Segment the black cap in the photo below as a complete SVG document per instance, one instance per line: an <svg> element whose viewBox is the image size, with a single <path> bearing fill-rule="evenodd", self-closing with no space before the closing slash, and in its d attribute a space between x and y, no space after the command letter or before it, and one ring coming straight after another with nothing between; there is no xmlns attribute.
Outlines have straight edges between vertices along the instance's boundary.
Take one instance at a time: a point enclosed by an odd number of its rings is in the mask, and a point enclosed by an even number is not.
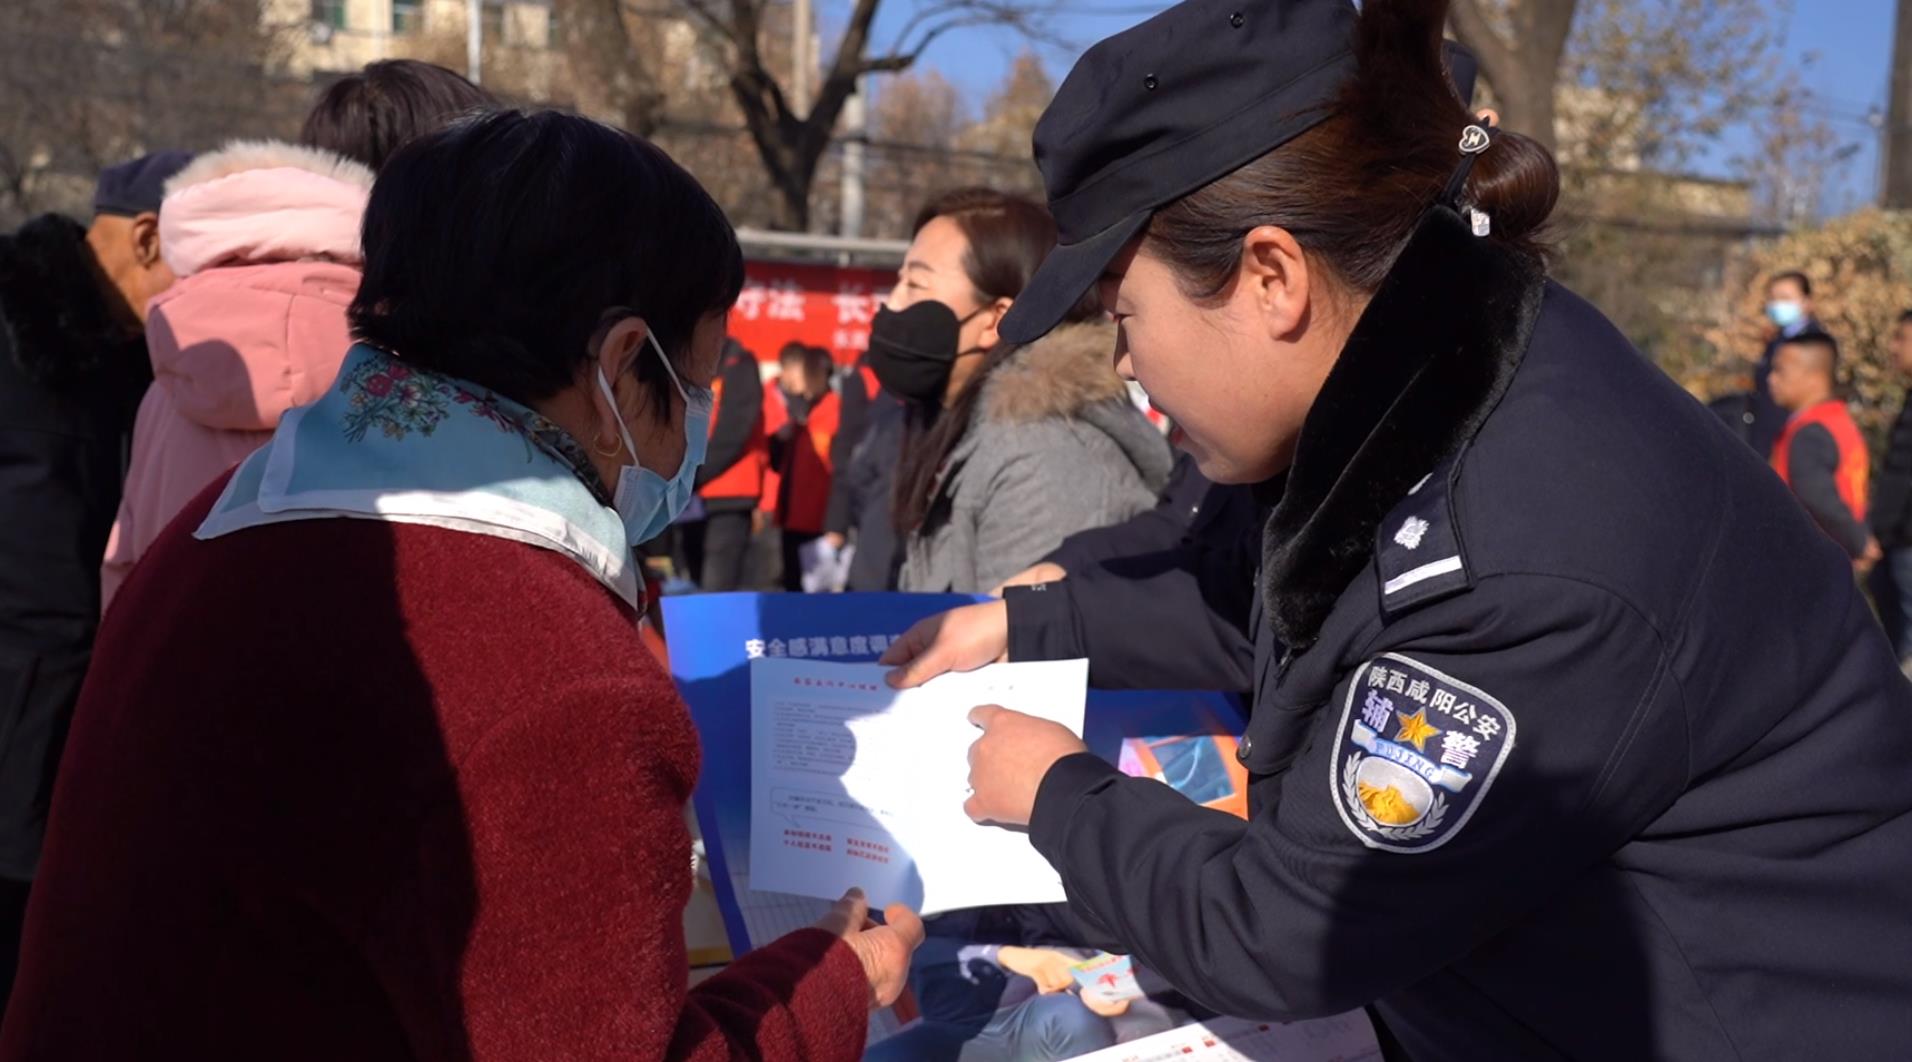
<svg viewBox="0 0 1912 1062"><path fill-rule="evenodd" d="M164 197L164 184L194 158L190 153L179 151L160 151L109 167L100 173L94 198L94 213L130 216L159 210Z"/></svg>
<svg viewBox="0 0 1912 1062"><path fill-rule="evenodd" d="M1351 43L1358 13L1349 0L1184 0L1159 15L1094 45L1075 65L1035 127L1033 148L1058 228L1059 241L998 326L1004 340L1025 344L1054 328L1148 221L1153 212L1262 156L1329 117L1335 100L1356 69ZM1471 96L1475 67L1472 55L1450 48L1449 65L1465 99Z"/></svg>

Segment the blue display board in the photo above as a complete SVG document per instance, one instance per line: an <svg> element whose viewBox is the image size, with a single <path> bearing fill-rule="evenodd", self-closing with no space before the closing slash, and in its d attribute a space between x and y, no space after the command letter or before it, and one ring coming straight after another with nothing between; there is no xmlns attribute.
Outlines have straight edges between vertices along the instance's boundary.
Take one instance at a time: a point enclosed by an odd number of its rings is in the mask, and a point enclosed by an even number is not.
<svg viewBox="0 0 1912 1062"><path fill-rule="evenodd" d="M663 600L664 624L673 675L698 727L703 750L702 773L693 800L732 951L740 956L768 939L752 939L737 863L748 858L750 819L750 660L759 656L791 656L845 663L872 663L915 622L949 609L987 599L960 595L902 594L740 594L672 596ZM1236 698L1219 692L1089 691L1084 738L1093 751L1115 764L1127 737L1180 734L1240 734L1242 720Z"/></svg>

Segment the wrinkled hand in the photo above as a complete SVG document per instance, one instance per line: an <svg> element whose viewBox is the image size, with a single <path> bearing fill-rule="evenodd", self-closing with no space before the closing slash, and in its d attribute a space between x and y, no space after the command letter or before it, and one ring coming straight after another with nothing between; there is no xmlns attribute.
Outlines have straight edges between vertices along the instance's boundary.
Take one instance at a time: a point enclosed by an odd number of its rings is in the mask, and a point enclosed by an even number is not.
<svg viewBox="0 0 1912 1062"><path fill-rule="evenodd" d="M888 676L890 686L900 689L913 688L949 671L969 671L1007 659L1008 637L1006 604L996 601L958 608L926 619L916 624L890 647L879 663L896 669Z"/></svg>
<svg viewBox="0 0 1912 1062"><path fill-rule="evenodd" d="M1089 751L1081 739L1060 724L993 705L975 708L968 718L984 732L969 749L971 795L963 808L973 821L1025 827L1031 820L1037 793L1044 776L1057 761L1072 754Z"/></svg>
<svg viewBox="0 0 1912 1062"><path fill-rule="evenodd" d="M1035 585L1061 581L1067 578L1067 570L1059 565L1046 561L1037 564L1013 576L991 591L991 595L999 598L1003 596L1004 590L1010 587Z"/></svg>
<svg viewBox="0 0 1912 1062"><path fill-rule="evenodd" d="M998 961L1005 969L1034 980L1040 994L1047 995L1059 993L1073 988L1076 983L1072 970L1075 961L1055 950L1010 946L1003 946L998 953Z"/></svg>
<svg viewBox="0 0 1912 1062"><path fill-rule="evenodd" d="M893 1004L906 986L911 957L925 937L924 925L917 914L902 904L893 904L885 910L886 925L878 925L870 920L867 900L860 889L851 889L816 926L844 939L856 955L863 968L871 988L870 1009L875 1010Z"/></svg>

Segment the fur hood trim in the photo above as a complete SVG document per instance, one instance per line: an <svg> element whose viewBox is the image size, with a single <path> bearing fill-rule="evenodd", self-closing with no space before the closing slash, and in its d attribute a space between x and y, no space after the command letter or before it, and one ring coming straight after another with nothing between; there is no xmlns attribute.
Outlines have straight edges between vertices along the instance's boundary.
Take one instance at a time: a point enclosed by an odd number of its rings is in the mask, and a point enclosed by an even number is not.
<svg viewBox="0 0 1912 1062"><path fill-rule="evenodd" d="M1115 374L1112 361L1117 337L1113 324L1098 321L1064 325L1020 350L992 373L979 412L984 423L1026 423L1053 417L1077 417L1088 408L1114 400L1128 401L1127 385Z"/></svg>
<svg viewBox="0 0 1912 1062"><path fill-rule="evenodd" d="M322 149L269 140L234 141L219 150L198 156L166 182L166 195L170 197L188 188L251 171L287 169L302 171L370 191L376 177L369 168L358 162Z"/></svg>
<svg viewBox="0 0 1912 1062"><path fill-rule="evenodd" d="M168 264L182 279L212 267L289 261L320 260L356 265L362 262L360 227L374 176L366 166L326 151L278 142L235 142L222 150L201 156L169 181L160 216L161 250Z"/></svg>

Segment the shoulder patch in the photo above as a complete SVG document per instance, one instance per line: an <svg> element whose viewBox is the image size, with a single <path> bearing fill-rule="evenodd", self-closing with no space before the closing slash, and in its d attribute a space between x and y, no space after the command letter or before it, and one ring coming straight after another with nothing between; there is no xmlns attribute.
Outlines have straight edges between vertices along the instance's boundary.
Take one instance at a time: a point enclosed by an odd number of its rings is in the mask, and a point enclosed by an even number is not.
<svg viewBox="0 0 1912 1062"><path fill-rule="evenodd" d="M1485 692L1406 656L1388 653L1359 668L1350 683L1330 760L1331 796L1345 825L1366 847L1404 853L1430 852L1455 837L1470 819L1515 747L1515 719L1503 704Z"/></svg>
<svg viewBox="0 0 1912 1062"><path fill-rule="evenodd" d="M1449 480L1457 464L1451 460L1442 462L1393 509L1378 528L1374 552L1379 578L1382 612L1389 616L1469 588L1472 584L1450 503Z"/></svg>

